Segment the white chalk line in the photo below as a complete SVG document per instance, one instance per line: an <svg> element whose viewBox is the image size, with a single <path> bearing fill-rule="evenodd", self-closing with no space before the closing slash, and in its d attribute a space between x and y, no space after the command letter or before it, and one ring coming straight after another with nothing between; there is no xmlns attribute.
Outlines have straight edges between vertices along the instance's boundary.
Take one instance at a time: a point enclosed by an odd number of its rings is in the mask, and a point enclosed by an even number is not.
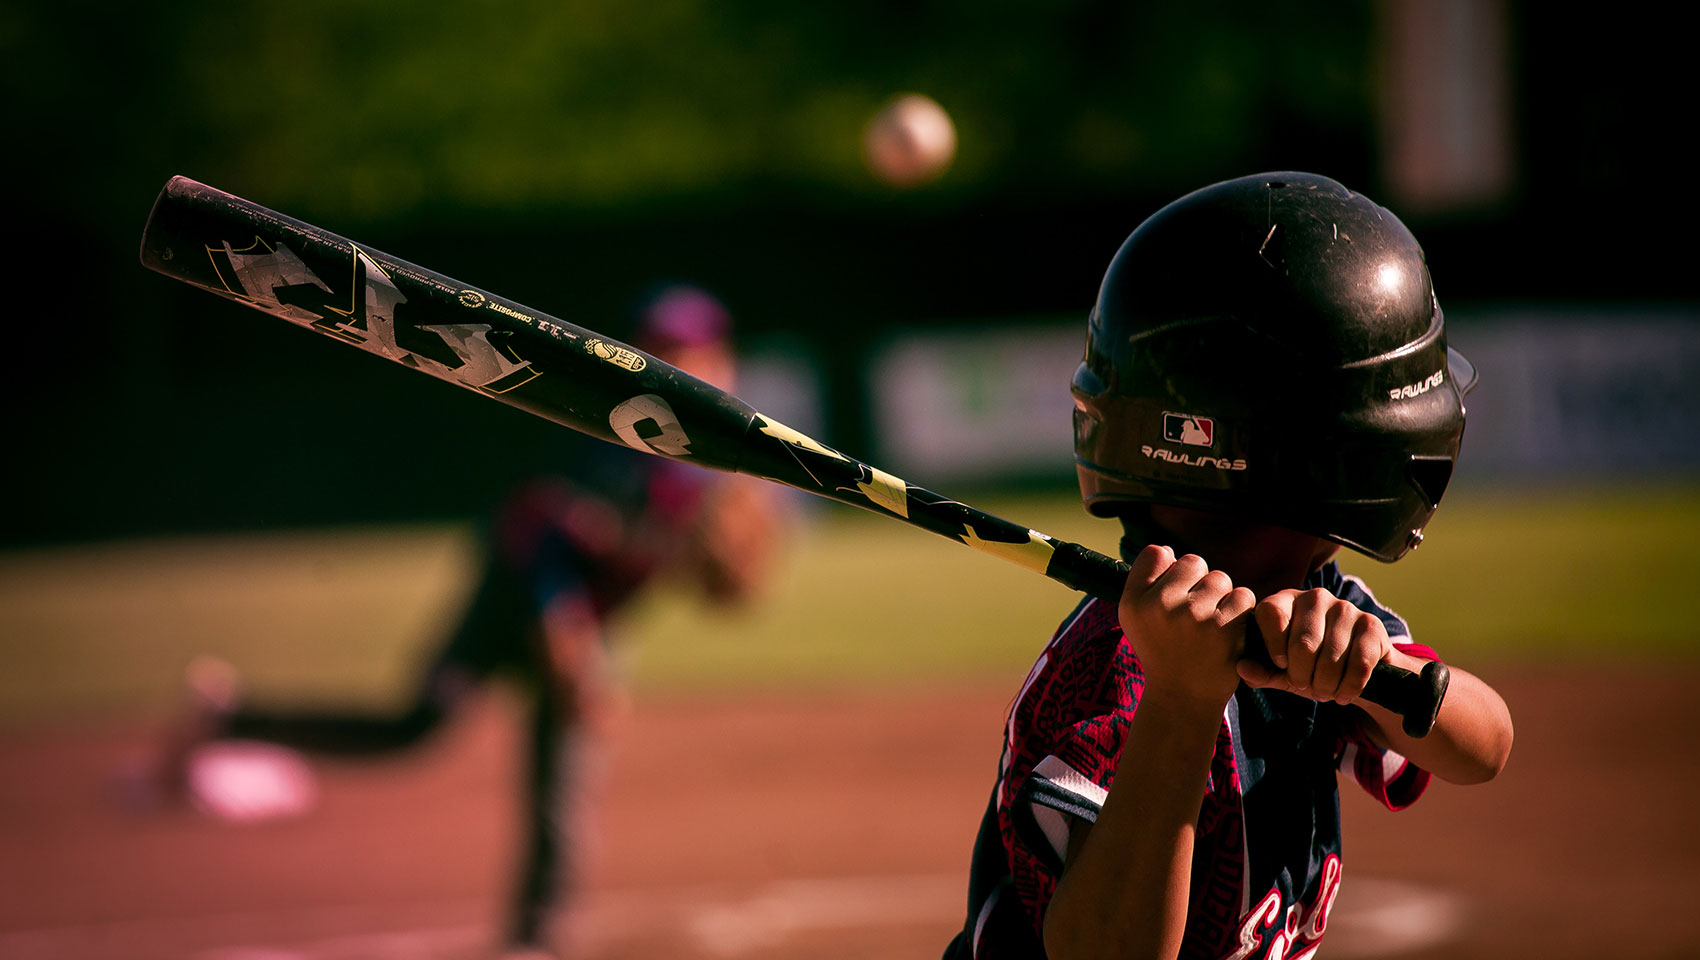
<svg viewBox="0 0 1700 960"><path fill-rule="evenodd" d="M735 957L756 949L775 946L802 931L927 924L961 915L966 912L965 881L959 874L899 877L792 880L773 884L760 895L735 904L698 909L687 923L695 943L714 956Z"/></svg>
<svg viewBox="0 0 1700 960"><path fill-rule="evenodd" d="M1463 929L1468 916L1463 899L1455 893L1404 882L1372 877L1345 877L1322 946L1328 960L1345 960L1402 954L1452 941Z"/></svg>
<svg viewBox="0 0 1700 960"><path fill-rule="evenodd" d="M575 952L595 953L618 945L650 941L691 944L704 957L733 958L779 946L803 933L948 924L966 913L964 878L954 873L777 880L739 897L707 887L599 891L584 897L573 916L570 939ZM72 956L85 957L140 955L153 943L172 955L207 960L431 960L477 956L492 946L492 931L480 923L448 923L385 930L399 912L418 917L476 917L488 914L487 901L464 900L158 918L0 933L0 958L11 960ZM1353 876L1343 884L1323 947L1331 960L1354 960L1399 954L1448 942L1461 931L1466 913L1458 896L1409 883ZM260 943L240 932L256 925L276 929L365 927L374 931ZM176 942L186 948L175 952L165 945Z"/></svg>

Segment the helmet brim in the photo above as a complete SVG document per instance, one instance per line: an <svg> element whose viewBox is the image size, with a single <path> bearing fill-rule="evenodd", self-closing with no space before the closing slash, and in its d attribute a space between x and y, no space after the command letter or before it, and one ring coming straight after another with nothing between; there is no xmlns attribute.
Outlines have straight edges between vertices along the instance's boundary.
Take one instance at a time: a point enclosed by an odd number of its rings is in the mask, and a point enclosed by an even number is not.
<svg viewBox="0 0 1700 960"><path fill-rule="evenodd" d="M1476 387L1479 375L1476 367L1455 348L1448 346L1446 351L1448 375L1457 386L1460 396L1466 395Z"/></svg>

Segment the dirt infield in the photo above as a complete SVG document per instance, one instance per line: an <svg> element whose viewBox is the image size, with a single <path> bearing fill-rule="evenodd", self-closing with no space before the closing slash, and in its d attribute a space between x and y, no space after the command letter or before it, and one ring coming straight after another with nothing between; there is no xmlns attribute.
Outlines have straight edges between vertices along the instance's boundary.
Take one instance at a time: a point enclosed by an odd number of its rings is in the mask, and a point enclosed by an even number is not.
<svg viewBox="0 0 1700 960"><path fill-rule="evenodd" d="M1001 717L1010 690L978 688L876 700L843 696L811 705L800 699L640 701L607 764L600 841L570 933L570 955L605 958L935 957L961 920L968 849L996 761ZM148 742L152 721L0 733L0 957L240 960L486 957L510 844L514 742L511 704L497 701L410 758L376 765L321 764L322 806L307 818L249 826L215 823L184 810L124 811L114 798L111 774ZM1700 956L1700 932L1687 913L1700 891L1700 834L1686 812L1700 779L1688 712L1700 668L1593 675L1558 669L1489 675L1513 706L1519 742L1501 780L1468 791L1439 785L1411 811L1391 816L1347 794L1347 881L1323 957L1659 957Z"/></svg>

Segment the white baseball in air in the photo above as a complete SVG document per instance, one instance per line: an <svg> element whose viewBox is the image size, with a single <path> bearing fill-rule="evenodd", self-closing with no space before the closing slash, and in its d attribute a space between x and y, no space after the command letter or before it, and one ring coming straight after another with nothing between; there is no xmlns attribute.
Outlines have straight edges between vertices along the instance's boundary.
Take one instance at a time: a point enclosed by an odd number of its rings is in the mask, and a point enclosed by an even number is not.
<svg viewBox="0 0 1700 960"><path fill-rule="evenodd" d="M891 101L872 118L865 131L864 144L866 159L871 170L881 181L896 187L910 187L936 179L951 164L956 148L956 131L948 113L934 100L922 94L906 94Z"/></svg>

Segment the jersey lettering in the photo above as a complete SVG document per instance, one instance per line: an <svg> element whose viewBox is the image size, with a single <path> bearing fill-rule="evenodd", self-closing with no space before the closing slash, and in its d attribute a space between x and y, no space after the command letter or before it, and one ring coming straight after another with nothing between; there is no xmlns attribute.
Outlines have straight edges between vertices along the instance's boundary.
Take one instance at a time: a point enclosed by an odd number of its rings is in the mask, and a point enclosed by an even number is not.
<svg viewBox="0 0 1700 960"><path fill-rule="evenodd" d="M1270 960L1286 960L1289 948L1294 945L1294 941L1302 922L1302 911L1300 905L1294 904L1287 908L1284 923L1271 942L1266 957Z"/></svg>
<svg viewBox="0 0 1700 960"><path fill-rule="evenodd" d="M1338 855L1330 854L1324 862L1317 900L1312 905L1306 920L1302 934L1304 940L1313 942L1321 939L1325 932L1341 884L1342 874L1342 864Z"/></svg>
<svg viewBox="0 0 1700 960"><path fill-rule="evenodd" d="M1340 887L1342 873L1340 857L1331 853L1324 861L1316 899L1307 909L1300 904L1288 905L1283 916L1281 892L1272 889L1243 919L1238 934L1238 946L1222 960L1244 960L1260 953L1265 935L1274 933L1262 955L1265 960L1298 960L1311 954L1324 933ZM1280 927L1274 926L1281 917Z"/></svg>
<svg viewBox="0 0 1700 960"><path fill-rule="evenodd" d="M1267 924L1273 922L1279 914L1281 903L1280 891L1272 889L1252 911L1247 914L1242 922L1238 936L1238 948L1222 960L1245 960L1258 950L1262 943L1262 928Z"/></svg>

